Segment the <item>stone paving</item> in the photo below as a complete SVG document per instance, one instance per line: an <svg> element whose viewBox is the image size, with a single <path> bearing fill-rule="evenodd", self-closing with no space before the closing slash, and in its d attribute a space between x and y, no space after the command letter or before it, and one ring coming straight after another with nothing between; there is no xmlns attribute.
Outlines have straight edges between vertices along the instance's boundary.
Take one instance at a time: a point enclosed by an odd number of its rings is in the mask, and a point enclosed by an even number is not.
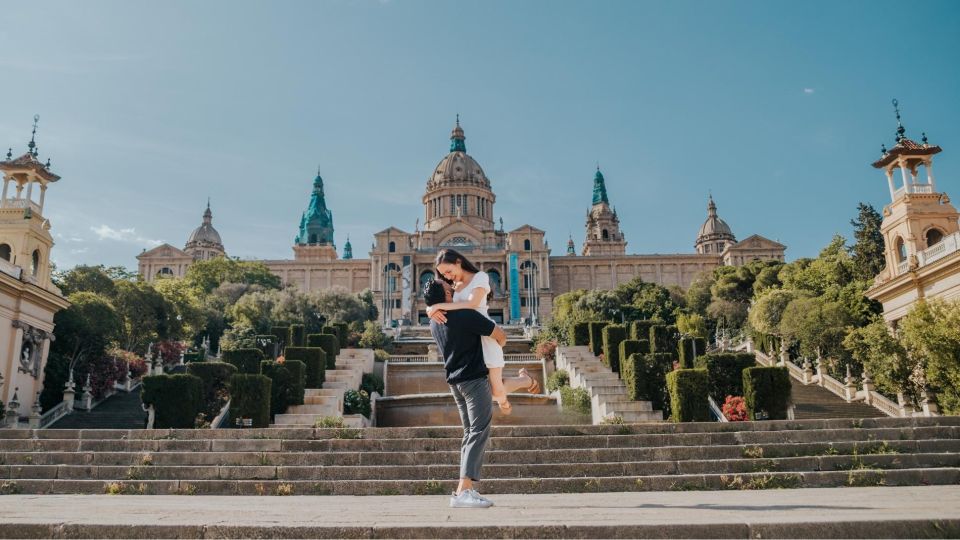
<svg viewBox="0 0 960 540"><path fill-rule="evenodd" d="M740 538L803 537L960 537L960 486L915 486L718 492L668 492L506 495L491 496L497 506L487 510L447 508L447 496L314 497L142 496L12 495L0 497L0 537L169 537L216 538L247 537L464 537L717 537Z"/></svg>

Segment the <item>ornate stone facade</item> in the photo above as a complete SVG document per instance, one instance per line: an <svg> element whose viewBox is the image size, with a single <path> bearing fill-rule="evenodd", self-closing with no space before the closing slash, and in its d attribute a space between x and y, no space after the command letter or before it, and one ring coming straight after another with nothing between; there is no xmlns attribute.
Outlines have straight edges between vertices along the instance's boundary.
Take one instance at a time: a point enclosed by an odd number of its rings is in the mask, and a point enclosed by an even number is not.
<svg viewBox="0 0 960 540"><path fill-rule="evenodd" d="M57 312L70 304L51 280L50 253L54 243L50 233L51 223L43 217L46 189L61 179L51 171L49 160L44 164L39 159L35 138L31 138L25 155L14 158L11 149L0 163L0 172L3 176L3 186L0 198L0 399L9 406L16 401L18 416L28 416L42 388L44 369L53 335L53 316Z"/></svg>
<svg viewBox="0 0 960 540"><path fill-rule="evenodd" d="M756 235L736 244L732 234L722 250L709 253L654 255L628 255L617 212L611 207L605 178L598 168L593 180L593 200L587 215L582 255L578 255L571 237L564 255L552 256L543 230L527 224L505 231L502 219L494 219L496 198L490 181L477 161L466 152L465 133L458 119L452 132L450 150L429 173L421 201L424 206L423 227L419 220L413 233L392 226L375 234L368 259L355 259L352 247L338 260L332 238L333 224L322 191L322 181L315 181L309 209L302 220L292 260L267 260L263 261L283 282L307 290L341 287L356 292L371 288L378 303L384 323L401 319L413 323L426 321L425 306L418 294L423 282L434 277L434 259L441 248L454 248L490 275L493 290L488 312L498 321L540 321L550 317L555 296L577 289L612 288L637 276L651 282L688 287L699 274L722 264L742 264L755 258L783 260L784 246ZM310 225L313 214L318 221L329 215L329 237L318 234L316 243L309 243ZM308 242L301 243L306 229Z"/></svg>

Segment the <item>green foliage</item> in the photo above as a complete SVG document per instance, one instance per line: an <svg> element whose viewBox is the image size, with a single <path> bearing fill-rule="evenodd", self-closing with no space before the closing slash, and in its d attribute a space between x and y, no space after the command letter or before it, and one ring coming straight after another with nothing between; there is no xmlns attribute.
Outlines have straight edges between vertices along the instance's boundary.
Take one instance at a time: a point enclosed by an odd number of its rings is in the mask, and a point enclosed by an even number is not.
<svg viewBox="0 0 960 540"><path fill-rule="evenodd" d="M590 346L590 322L576 322L570 326L570 336L569 341L571 345L578 346Z"/></svg>
<svg viewBox="0 0 960 540"><path fill-rule="evenodd" d="M677 316L676 325L680 332L687 335L706 339L708 336L708 332L705 318L697 313L691 314L681 314Z"/></svg>
<svg viewBox="0 0 960 540"><path fill-rule="evenodd" d="M751 327L756 331L772 335L781 335L780 323L784 312L790 303L800 297L808 297L808 293L791 289L769 289L756 298L748 317Z"/></svg>
<svg viewBox="0 0 960 540"><path fill-rule="evenodd" d="M341 347L344 347L348 341L349 333L349 324L345 322L338 322L340 321L332 323L332 326L337 330L336 334L341 345ZM375 327L379 330L380 328L378 324L374 321L363 321L365 326L369 322L373 322ZM385 348L386 343L383 343L382 346L374 348ZM385 334L383 338L386 338Z"/></svg>
<svg viewBox="0 0 960 540"><path fill-rule="evenodd" d="M594 355L598 356L603 352L602 347L603 342L602 339L602 329L610 323L606 321L593 321L589 323L590 335L590 344L589 344L591 351Z"/></svg>
<svg viewBox="0 0 960 540"><path fill-rule="evenodd" d="M648 340L642 340L626 339L620 342L618 354L618 358L621 367L620 371L622 372L623 359L627 359L630 355L638 353L643 354L649 353Z"/></svg>
<svg viewBox="0 0 960 540"><path fill-rule="evenodd" d="M650 328L656 325L658 321L646 320L638 320L630 322L630 338L634 340L650 340Z"/></svg>
<svg viewBox="0 0 960 540"><path fill-rule="evenodd" d="M375 362L384 362L390 359L390 353L382 349L374 349Z"/></svg>
<svg viewBox="0 0 960 540"><path fill-rule="evenodd" d="M54 276L54 281L65 296L80 292L88 292L100 295L108 298L113 296L115 292L114 280L108 275L103 265L93 266L79 265L67 271Z"/></svg>
<svg viewBox="0 0 960 540"><path fill-rule="evenodd" d="M366 391L370 395L376 393L382 396L384 393L384 381L380 376L374 373L363 373L361 382L360 389Z"/></svg>
<svg viewBox="0 0 960 540"><path fill-rule="evenodd" d="M262 352L258 349L239 349L237 350L228 350L222 351L222 355L223 361L233 365L237 368L238 373L247 374L256 374L260 372L260 365L263 358Z"/></svg>
<svg viewBox="0 0 960 540"><path fill-rule="evenodd" d="M673 368L673 357L668 354L638 354L632 355L621 361L621 377L626 387L628 396L631 400L640 401L651 401L655 410L661 410L668 414L670 402L666 387L666 376Z"/></svg>
<svg viewBox="0 0 960 540"><path fill-rule="evenodd" d="M791 396L791 383L788 370L784 367L758 367L743 369L743 395L750 420L759 420L758 416L767 415L762 419L777 420L786 419Z"/></svg>
<svg viewBox="0 0 960 540"><path fill-rule="evenodd" d="M825 356L840 356L846 352L842 345L847 332L847 326L852 323L849 313L839 302L826 300L823 296L817 297L804 296L793 300L787 306L782 315L779 326L782 337L792 343L798 344L801 354L812 357Z"/></svg>
<svg viewBox="0 0 960 540"><path fill-rule="evenodd" d="M562 386L559 388L560 394L560 399L563 409L571 411L579 414L588 415L592 414L591 396L587 390L583 388L573 388L569 386Z"/></svg>
<svg viewBox="0 0 960 540"><path fill-rule="evenodd" d="M290 372L291 378L291 382L290 405L301 405L304 403L305 393L306 367L303 361L297 360L286 359L283 365Z"/></svg>
<svg viewBox="0 0 960 540"><path fill-rule="evenodd" d="M278 346L282 351L287 346L292 344L290 338L290 326L275 326L270 329L270 334L273 335Z"/></svg>
<svg viewBox="0 0 960 540"><path fill-rule="evenodd" d="M682 369L690 369L696 367L696 360L706 353L707 341L703 338L699 337L691 338L682 338L678 348L679 356L679 364Z"/></svg>
<svg viewBox="0 0 960 540"><path fill-rule="evenodd" d="M669 354L674 360L679 357L678 349L679 333L676 326L653 325L650 329L650 348L653 353L658 353Z"/></svg>
<svg viewBox="0 0 960 540"><path fill-rule="evenodd" d="M250 418L254 421L252 427L257 428L269 427L270 420L272 384L271 379L265 376L256 374L236 374L231 377L229 385L231 398L230 415L231 420L235 421L242 418Z"/></svg>
<svg viewBox="0 0 960 540"><path fill-rule="evenodd" d="M238 372L234 365L223 362L193 362L187 365L187 374L197 377L202 381L202 393L203 411L208 422L213 420L217 416L229 397L229 382L231 377Z"/></svg>
<svg viewBox="0 0 960 540"><path fill-rule="evenodd" d="M203 381L198 377L186 374L158 375L144 377L141 393L142 402L147 406L153 405L155 413L154 428L160 429L167 428L195 428L196 416L204 410L203 397Z"/></svg>
<svg viewBox="0 0 960 540"><path fill-rule="evenodd" d="M565 386L569 386L570 381L569 374L564 370L557 370L551 373L546 382L546 389L550 392L556 391Z"/></svg>
<svg viewBox="0 0 960 540"><path fill-rule="evenodd" d="M329 334L311 334L307 336L308 347L319 347L323 349L326 356L326 369L336 369L336 358L340 350L338 341L335 335Z"/></svg>
<svg viewBox="0 0 960 540"><path fill-rule="evenodd" d="M960 414L960 302L928 301L920 301L900 322L899 330L901 342L909 355L921 364L912 379L917 386L922 387L925 383L933 391L943 414L953 415Z"/></svg>
<svg viewBox="0 0 960 540"><path fill-rule="evenodd" d="M380 325L374 321L364 321L363 331L358 344L359 348L376 349L387 349L392 346L392 339L384 333Z"/></svg>
<svg viewBox="0 0 960 540"><path fill-rule="evenodd" d="M708 375L706 369L679 369L666 374L666 381L671 400L672 422L705 422L711 420L707 398L708 388Z"/></svg>
<svg viewBox="0 0 960 540"><path fill-rule="evenodd" d="M302 361L305 365L305 388L321 388L325 380L326 358L325 352L320 347L286 347L284 357L286 361L295 360Z"/></svg>
<svg viewBox="0 0 960 540"><path fill-rule="evenodd" d="M713 353L698 357L695 366L706 370L708 374L709 394L718 404L723 404L728 396L743 396L743 370L756 366L756 361L754 355L750 353Z"/></svg>
<svg viewBox="0 0 960 540"><path fill-rule="evenodd" d="M344 414L361 414L369 419L371 412L371 404L370 395L364 390L359 391L351 389L345 392L344 397Z"/></svg>
<svg viewBox="0 0 960 540"><path fill-rule="evenodd" d="M602 329L603 357L604 364L611 368L614 373L619 373L620 369L619 353L620 351L620 343L626 339L627 330L625 326L613 324L607 326Z"/></svg>
<svg viewBox="0 0 960 540"><path fill-rule="evenodd" d="M881 231L882 217L878 211L871 205L860 202L858 206L858 216L850 222L854 229L854 235L855 243L850 250L852 255L854 271L860 279L871 280L882 270L885 264L884 241Z"/></svg>
<svg viewBox="0 0 960 540"><path fill-rule="evenodd" d="M852 329L844 339L843 345L851 354L855 361L868 370L876 385L878 391L889 396L904 392L905 397L916 403L919 399L921 388L910 379L918 363L909 358L906 350L900 341L892 335L882 317L878 316L874 321L864 327ZM862 373L856 372L854 376L859 377Z"/></svg>
<svg viewBox="0 0 960 540"><path fill-rule="evenodd" d="M264 263L257 261L244 261L223 257L197 261L189 266L185 279L194 287L205 293L209 293L224 283L256 284L269 289L279 289L281 285L280 278L271 272Z"/></svg>
<svg viewBox="0 0 960 540"><path fill-rule="evenodd" d="M294 379L294 374L289 370L285 364L278 363L273 361L266 360L261 362L261 374L271 379L270 415L271 419L277 414L283 414L289 405L295 404L296 395L295 394L296 382Z"/></svg>
<svg viewBox="0 0 960 540"><path fill-rule="evenodd" d="M290 325L290 334L289 332L290 340L287 346L302 347L305 345L305 326L300 324Z"/></svg>

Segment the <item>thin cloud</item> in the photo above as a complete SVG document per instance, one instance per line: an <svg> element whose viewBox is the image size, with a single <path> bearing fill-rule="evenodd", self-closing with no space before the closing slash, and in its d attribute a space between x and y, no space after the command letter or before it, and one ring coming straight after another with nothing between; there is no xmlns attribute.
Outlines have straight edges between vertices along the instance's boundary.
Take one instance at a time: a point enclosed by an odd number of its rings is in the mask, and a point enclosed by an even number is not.
<svg viewBox="0 0 960 540"><path fill-rule="evenodd" d="M813 88L804 88L803 91L806 94L811 94L815 93L815 89Z"/></svg>
<svg viewBox="0 0 960 540"><path fill-rule="evenodd" d="M154 247L164 243L160 240L150 239L136 233L135 228L131 228L115 229L105 224L90 228L97 236L101 240L109 240L129 243L146 244Z"/></svg>

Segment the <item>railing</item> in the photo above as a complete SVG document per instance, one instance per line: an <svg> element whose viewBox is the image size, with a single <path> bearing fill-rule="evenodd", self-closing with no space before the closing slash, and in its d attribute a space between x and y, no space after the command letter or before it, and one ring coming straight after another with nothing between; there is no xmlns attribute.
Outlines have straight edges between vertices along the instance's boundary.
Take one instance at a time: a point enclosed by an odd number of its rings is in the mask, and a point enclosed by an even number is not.
<svg viewBox="0 0 960 540"><path fill-rule="evenodd" d="M229 423L229 415L231 400L228 400L221 410L219 414L212 420L211 424L211 428L216 429L222 428Z"/></svg>
<svg viewBox="0 0 960 540"><path fill-rule="evenodd" d="M897 275L899 275L903 274L907 272L909 268L909 260L905 260L900 262L897 264Z"/></svg>
<svg viewBox="0 0 960 540"><path fill-rule="evenodd" d="M923 251L918 254L918 261L921 266L934 262L960 250L960 232L956 232L944 238L937 244Z"/></svg>
<svg viewBox="0 0 960 540"><path fill-rule="evenodd" d="M930 194L934 193L932 185L928 184L911 183L909 184L911 193L926 194Z"/></svg>
<svg viewBox="0 0 960 540"><path fill-rule="evenodd" d="M874 391L870 391L870 405L871 405L891 417L899 417L904 413L900 406L884 396Z"/></svg>
<svg viewBox="0 0 960 540"><path fill-rule="evenodd" d="M41 416L39 428L44 429L55 423L60 419L68 415L72 412L68 407L68 402L62 401Z"/></svg>
<svg viewBox="0 0 960 540"><path fill-rule="evenodd" d="M40 213L41 209L38 204L25 198L8 198L3 201L3 208L30 208L32 212Z"/></svg>
<svg viewBox="0 0 960 540"><path fill-rule="evenodd" d="M20 266L16 266L4 259L0 258L0 271L1 271L19 280L24 270Z"/></svg>
<svg viewBox="0 0 960 540"><path fill-rule="evenodd" d="M713 399L709 394L707 397L710 410L713 417L719 422L725 423L730 421L724 416L722 410Z"/></svg>
<svg viewBox="0 0 960 540"><path fill-rule="evenodd" d="M826 374L821 372L819 383L823 388L840 397L846 399L846 385L838 380Z"/></svg>
<svg viewBox="0 0 960 540"><path fill-rule="evenodd" d="M407 363L426 362L430 361L428 355L392 355L388 358L387 362L392 363Z"/></svg>
<svg viewBox="0 0 960 540"><path fill-rule="evenodd" d="M505 361L536 361L538 360L534 354L530 353L523 354L505 354Z"/></svg>

